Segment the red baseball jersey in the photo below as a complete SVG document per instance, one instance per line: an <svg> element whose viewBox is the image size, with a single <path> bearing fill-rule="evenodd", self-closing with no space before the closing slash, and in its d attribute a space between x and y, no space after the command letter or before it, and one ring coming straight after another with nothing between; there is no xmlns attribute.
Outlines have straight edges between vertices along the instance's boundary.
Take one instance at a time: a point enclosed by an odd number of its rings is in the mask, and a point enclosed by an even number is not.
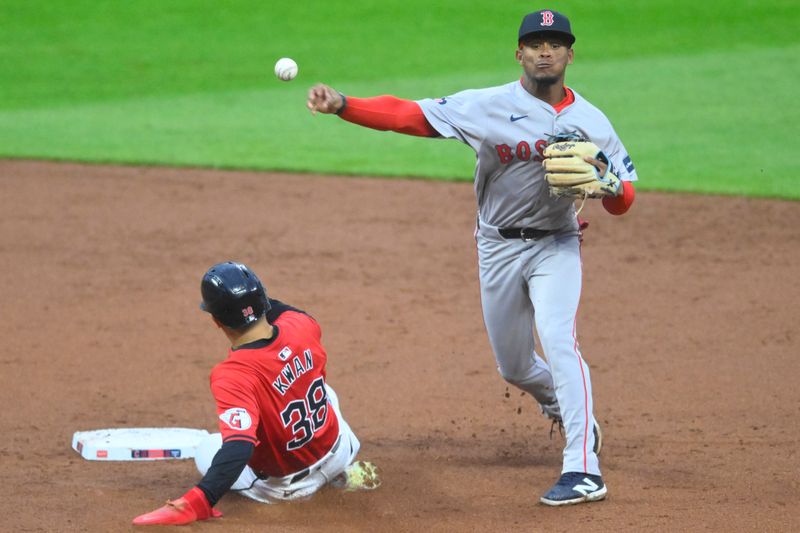
<svg viewBox="0 0 800 533"><path fill-rule="evenodd" d="M298 472L318 461L331 449L339 434L339 424L335 413L329 404L325 384L327 355L321 343L321 329L315 320L306 314L293 309L282 312L272 324L276 328L274 338L256 341L230 350L228 358L214 367L210 379L212 392L216 402L223 442L234 440L245 440L255 444L255 450L248 464L259 474L280 477Z"/></svg>

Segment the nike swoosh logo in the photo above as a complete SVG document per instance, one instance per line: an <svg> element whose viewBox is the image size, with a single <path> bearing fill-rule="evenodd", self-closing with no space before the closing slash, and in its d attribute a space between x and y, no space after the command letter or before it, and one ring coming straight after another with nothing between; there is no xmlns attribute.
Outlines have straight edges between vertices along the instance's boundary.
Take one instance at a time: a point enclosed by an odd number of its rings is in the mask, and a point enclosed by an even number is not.
<svg viewBox="0 0 800 533"><path fill-rule="evenodd" d="M512 114L510 117L510 121L513 122L515 122L524 118L528 117L528 115L516 116L516 117Z"/></svg>

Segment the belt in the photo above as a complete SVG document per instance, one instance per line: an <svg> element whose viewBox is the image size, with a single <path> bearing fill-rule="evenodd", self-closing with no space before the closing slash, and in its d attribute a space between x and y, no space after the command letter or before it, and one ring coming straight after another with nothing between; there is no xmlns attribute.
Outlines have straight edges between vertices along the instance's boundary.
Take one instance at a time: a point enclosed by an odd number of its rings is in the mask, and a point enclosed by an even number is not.
<svg viewBox="0 0 800 533"><path fill-rule="evenodd" d="M504 239L520 239L527 241L540 239L553 234L559 230L544 230L526 227L506 227L504 228L498 228L498 232Z"/></svg>
<svg viewBox="0 0 800 533"><path fill-rule="evenodd" d="M316 470L319 466L318 463L302 470L294 475L290 480L290 485L297 482L308 476L311 472ZM341 434L340 434L331 450L322 458L324 458L334 454L338 449L338 448L341 443ZM260 472L256 472L257 477L262 480L267 480L270 476L267 475Z"/></svg>

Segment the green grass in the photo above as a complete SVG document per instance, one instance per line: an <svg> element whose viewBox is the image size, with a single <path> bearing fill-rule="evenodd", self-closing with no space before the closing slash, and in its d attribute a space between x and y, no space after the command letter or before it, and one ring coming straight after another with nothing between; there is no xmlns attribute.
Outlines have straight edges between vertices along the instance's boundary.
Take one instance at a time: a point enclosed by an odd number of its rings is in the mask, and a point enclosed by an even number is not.
<svg viewBox="0 0 800 533"><path fill-rule="evenodd" d="M475 158L470 149L454 141L430 140L365 130L329 116L312 117L304 107L306 90L313 82L324 81L349 94L364 96L389 93L411 99L448 94L462 89L502 84L520 75L513 55L520 17L536 7L526 2L387 1L341 0L294 2L180 0L72 1L3 0L0 11L0 156L397 176L470 180ZM578 0L551 4L571 17L576 35L576 61L568 73L568 83L608 114L634 159L641 179L638 188L798 198L800 113L795 94L800 77L800 4L794 1L634 1L609 3ZM276 80L271 66L281 56L291 56L300 64L300 76L290 84Z"/></svg>

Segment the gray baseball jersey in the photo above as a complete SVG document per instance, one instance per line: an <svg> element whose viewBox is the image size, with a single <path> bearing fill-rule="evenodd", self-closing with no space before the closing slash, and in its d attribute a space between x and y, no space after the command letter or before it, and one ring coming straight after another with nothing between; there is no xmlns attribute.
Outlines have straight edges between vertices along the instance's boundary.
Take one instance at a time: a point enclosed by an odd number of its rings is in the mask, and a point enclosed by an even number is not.
<svg viewBox="0 0 800 533"><path fill-rule="evenodd" d="M439 99L425 99L417 101L429 123L444 137L457 139L469 145L476 152L475 189L481 221L497 226L523 226L541 229L558 229L575 223L574 203L570 198L551 198L544 176L542 154L550 135L576 131L586 136L606 153L619 179L634 182L637 178L633 164L618 136L604 114L573 90L575 101L559 113L551 106L527 92L519 80L497 87L464 91Z"/></svg>

